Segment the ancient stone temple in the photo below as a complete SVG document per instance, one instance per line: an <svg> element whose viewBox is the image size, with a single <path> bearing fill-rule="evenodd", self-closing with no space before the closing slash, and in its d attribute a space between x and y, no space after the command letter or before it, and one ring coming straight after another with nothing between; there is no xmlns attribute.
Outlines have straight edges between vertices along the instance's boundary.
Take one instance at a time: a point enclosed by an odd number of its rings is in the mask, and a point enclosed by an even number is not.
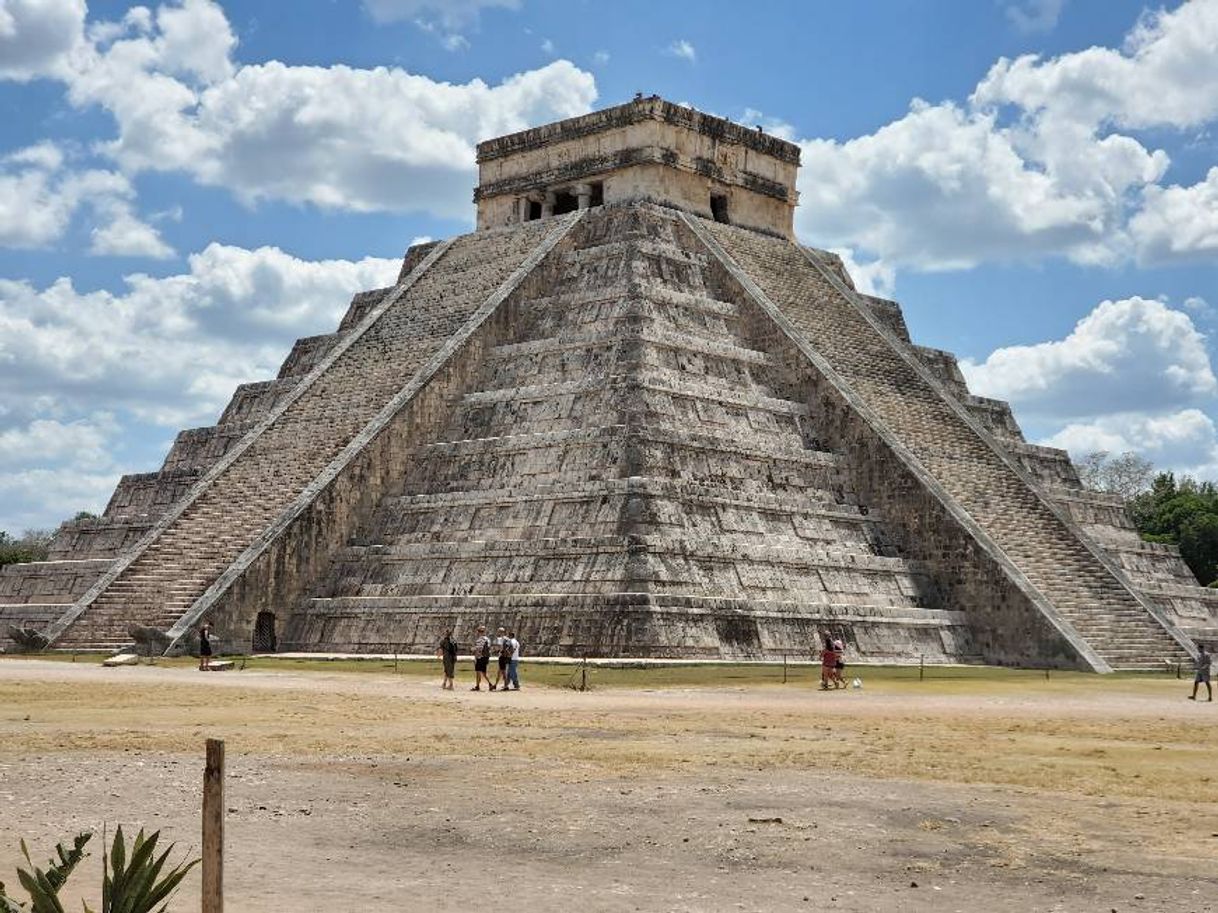
<svg viewBox="0 0 1218 913"><path fill-rule="evenodd" d="M844 636L854 657L876 660L978 661L1107 670L1186 658L1196 638L1218 636L1218 592L1200 588L1173 548L1140 542L1118 498L1083 490L1065 452L1026 443L1007 404L970 395L952 355L913 344L896 303L857 293L837 257L799 245L792 233L798 146L652 97L486 142L478 146L477 231L408 250L396 285L356 295L336 332L297 341L276 378L240 386L214 426L180 432L160 471L123 477L102 517L64 524L48 562L7 568L0 578L0 624L41 629L53 649L121 648L137 628L162 630L176 643L206 617L233 650L427 651L449 627L467 642L476 623L514 626L531 654L686 657L763 657L807 649L821 628Z"/></svg>

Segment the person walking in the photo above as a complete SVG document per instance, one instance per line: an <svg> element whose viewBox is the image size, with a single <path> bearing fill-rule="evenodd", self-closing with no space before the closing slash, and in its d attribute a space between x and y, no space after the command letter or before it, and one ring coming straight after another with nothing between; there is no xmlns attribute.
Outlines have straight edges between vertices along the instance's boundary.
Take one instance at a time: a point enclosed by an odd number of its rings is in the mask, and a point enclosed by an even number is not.
<svg viewBox="0 0 1218 913"><path fill-rule="evenodd" d="M199 671L210 671L210 664L213 651L210 636L211 627L209 622L204 622L198 631L199 641Z"/></svg>
<svg viewBox="0 0 1218 913"><path fill-rule="evenodd" d="M458 651L457 642L453 636L454 632L450 630L443 635L437 650L437 654L442 660L444 678L441 689L448 690L454 690L455 678L455 669Z"/></svg>
<svg viewBox="0 0 1218 913"><path fill-rule="evenodd" d="M508 668L508 683L510 683L512 690L520 690L518 670L520 655L520 643L514 631L508 631L508 637L511 650ZM505 690L507 686L505 683Z"/></svg>
<svg viewBox="0 0 1218 913"><path fill-rule="evenodd" d="M506 691L507 685L507 673L511 652L510 643L505 628L499 627L493 643L494 651L497 658L497 674L495 682L489 687L493 691L502 686Z"/></svg>
<svg viewBox="0 0 1218 913"><path fill-rule="evenodd" d="M485 626L479 625L476 630L477 636L474 643L474 649L476 682L474 687L469 690L480 691L482 682L486 681L489 690L494 690L487 674L491 650L491 641L487 635Z"/></svg>
<svg viewBox="0 0 1218 913"><path fill-rule="evenodd" d="M845 667L844 658L844 642L840 639L835 639L832 644L835 655L835 662L832 676L832 680L835 688L844 688L846 684L844 677L844 671Z"/></svg>
<svg viewBox="0 0 1218 913"><path fill-rule="evenodd" d="M1204 683L1207 693L1207 700L1212 702L1213 698L1211 679L1212 656L1207 650L1204 644L1198 643L1199 652L1196 661L1196 671L1193 686L1192 693L1189 697L1190 700L1196 700L1197 693L1200 685Z"/></svg>
<svg viewBox="0 0 1218 913"><path fill-rule="evenodd" d="M821 673L820 690L829 690L836 670L836 665L838 658L837 654L833 648L833 640L827 631L822 633L824 645L821 654Z"/></svg>

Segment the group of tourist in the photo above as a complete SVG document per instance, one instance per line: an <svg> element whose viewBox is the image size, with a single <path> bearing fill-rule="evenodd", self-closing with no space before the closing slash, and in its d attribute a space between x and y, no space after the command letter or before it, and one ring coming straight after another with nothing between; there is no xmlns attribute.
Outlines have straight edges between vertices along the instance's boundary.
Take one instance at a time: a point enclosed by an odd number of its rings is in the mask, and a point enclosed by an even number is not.
<svg viewBox="0 0 1218 913"><path fill-rule="evenodd" d="M471 691L481 691L483 682L487 684L487 690L520 690L518 670L521 646L515 632L499 627L495 638L488 637L486 626L478 625L472 651L475 663L475 684ZM436 652L442 661L444 676L442 686L444 690L454 690L458 644L454 636L454 631L445 632ZM495 681L490 681L489 668L492 656L496 657L498 668Z"/></svg>
<svg viewBox="0 0 1218 913"><path fill-rule="evenodd" d="M828 631L822 631L821 636L823 643L821 651L821 667L820 690L828 690L846 687L844 676L845 665L844 660L845 645L842 639L833 637Z"/></svg>

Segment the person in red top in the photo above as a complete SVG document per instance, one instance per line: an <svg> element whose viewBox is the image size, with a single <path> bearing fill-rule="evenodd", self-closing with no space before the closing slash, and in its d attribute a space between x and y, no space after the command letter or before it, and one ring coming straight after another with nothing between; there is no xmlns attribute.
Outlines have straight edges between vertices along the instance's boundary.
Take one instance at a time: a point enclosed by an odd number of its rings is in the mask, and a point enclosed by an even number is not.
<svg viewBox="0 0 1218 913"><path fill-rule="evenodd" d="M829 690L835 673L839 654L835 651L833 640L827 632L822 632L824 646L821 652L821 690Z"/></svg>

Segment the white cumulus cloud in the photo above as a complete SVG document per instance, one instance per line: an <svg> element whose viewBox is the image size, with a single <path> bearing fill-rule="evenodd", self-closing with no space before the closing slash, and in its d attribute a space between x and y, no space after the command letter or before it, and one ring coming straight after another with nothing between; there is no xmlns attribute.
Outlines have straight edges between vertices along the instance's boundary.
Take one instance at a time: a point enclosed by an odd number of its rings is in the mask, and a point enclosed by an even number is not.
<svg viewBox="0 0 1218 913"><path fill-rule="evenodd" d="M847 246L896 266L923 269L969 268L981 262L1032 260L1061 256L1085 265L1212 255L1211 180L1192 187L1159 187L1171 163L1167 153L1130 132L1153 128L1179 130L1214 121L1218 108L1218 0L1194 0L1175 9L1147 14L1132 28L1122 48L1095 47L1046 59L1035 55L997 61L965 103L915 101L906 115L867 135L844 141L804 140L797 227L802 235L822 246ZM1010 8L1028 17L1053 5L1024 3Z"/></svg>
<svg viewBox="0 0 1218 913"><path fill-rule="evenodd" d="M23 81L39 77L60 76L65 72L69 55L83 43L86 8L85 0L0 0L0 77Z"/></svg>
<svg viewBox="0 0 1218 913"><path fill-rule="evenodd" d="M52 526L81 509L101 510L121 471L148 470L156 465L132 465L127 449L137 440L169 440L179 428L213 422L238 384L273 377L296 337L333 331L354 292L393 283L400 263L395 259L306 261L272 247L252 249L213 244L190 257L188 271L167 276L129 275L122 293L78 290L66 277L41 288L26 282L0 280L0 499L0 529L16 531L28 526ZM162 454L140 454L145 463Z"/></svg>
<svg viewBox="0 0 1218 913"><path fill-rule="evenodd" d="M92 22L86 40L60 24L72 52L46 71L66 83L69 101L81 108L97 106L111 113L117 131L97 147L128 175L148 170L184 172L202 184L227 188L246 202L271 199L362 211L426 211L446 217L471 217L470 194L476 179L474 149L478 140L588 111L596 97L595 78L562 59L491 85L478 78L463 84L441 82L395 67L291 66L275 61L242 66L232 55L238 41L221 7L213 0L179 0L140 14L130 12L117 22ZM464 21L483 4L369 2L370 11L381 18L430 11L446 22ZM21 42L29 16L12 24L13 41Z"/></svg>
<svg viewBox="0 0 1218 913"><path fill-rule="evenodd" d="M1066 449L1076 458L1095 451L1105 451L1116 454L1134 452L1151 461L1157 468L1207 479L1218 477L1218 431L1213 420L1199 409L1192 408L1161 414L1130 413L1099 417L1089 421L1071 423L1041 442L1047 445Z"/></svg>
<svg viewBox="0 0 1218 913"><path fill-rule="evenodd" d="M243 66L232 56L238 42L223 9L213 0L176 0L149 10L138 6L115 22L91 22L83 38L83 5L60 0L21 0L0 5L0 78L21 78L36 71L32 62L7 67L4 41L25 47L45 32L58 34L54 63L39 63L37 73L61 79L74 106L101 108L112 115L117 133L95 146L129 175L150 170L184 173L204 185L225 187L246 202L280 200L357 211L423 211L451 218L470 218L469 195L476 181L474 148L479 140L589 111L598 92L592 75L561 59L490 85L478 78L464 84L444 83L396 67L290 66L275 60ZM438 23L463 23L485 6L514 6L508 2L369 2L368 11L381 18L434 14ZM147 231L140 242L128 223L103 232L97 250L126 246L153 250ZM39 194L38 187L20 187L24 198ZM46 217L54 224L61 218L54 206ZM55 6L59 16L30 9Z"/></svg>
<svg viewBox="0 0 1218 913"><path fill-rule="evenodd" d="M91 254L166 257L173 253L155 229L140 220L133 211L132 203L135 193L127 177L117 172L99 169L73 170L65 165L66 158L59 146L46 142L18 150L0 159L0 247L35 248L51 245L62 237L75 217L83 210L89 211L94 225Z"/></svg>
<svg viewBox="0 0 1218 913"><path fill-rule="evenodd" d="M213 418L238 383L273 376L295 337L332 331L355 290L386 285L395 279L398 261L384 259L304 261L271 246L253 250L214 244L189 258L189 272L162 277L127 275L125 292L81 291L66 277L40 289L27 282L0 280L0 401L14 405L44 396L42 409L121 409L142 419L173 428Z"/></svg>
<svg viewBox="0 0 1218 913"><path fill-rule="evenodd" d="M1218 166L1209 170L1205 180L1191 186L1147 187L1143 208L1131 219L1130 228L1140 262L1153 264L1218 256Z"/></svg>
<svg viewBox="0 0 1218 913"><path fill-rule="evenodd" d="M1157 300L1133 297L1116 301L1104 301L1082 319L1064 339L997 349L984 361L961 360L961 367L974 393L1010 401L1020 417L1062 421L1090 419L1095 416L1137 412L1159 412L1197 405L1218 394L1218 387L1202 334L1196 329L1189 315Z"/></svg>

